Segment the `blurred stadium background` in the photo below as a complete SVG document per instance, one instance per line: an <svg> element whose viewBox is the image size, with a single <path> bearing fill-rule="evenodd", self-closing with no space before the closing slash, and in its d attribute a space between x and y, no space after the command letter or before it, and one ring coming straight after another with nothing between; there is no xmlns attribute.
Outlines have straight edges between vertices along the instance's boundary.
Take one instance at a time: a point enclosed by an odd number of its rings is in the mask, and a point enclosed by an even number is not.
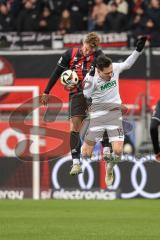
<svg viewBox="0 0 160 240"><path fill-rule="evenodd" d="M118 0L114 1L100 0L44 0L0 0L0 199L12 199L16 200L29 199L59 199L55 203L48 201L44 203L28 201L12 203L7 201L0 202L3 239L30 239L34 238L41 239L97 239L98 235L102 239L110 238L129 239L157 239L158 235L159 209L159 202L143 199L160 199L160 179L159 175L160 165L154 161L153 151L149 131L151 115L160 96L160 74L159 70L160 54L160 0ZM115 180L113 186L107 190L104 181L104 161L97 161L101 153L101 147L98 143L95 148L95 161L83 162L84 174L74 178L70 177L68 173L72 163L68 145L69 137L69 125L67 120L68 108L68 93L58 81L53 90L47 111L39 102L39 97L43 92L49 77L62 53L69 47L80 46L82 39L90 31L97 31L101 38L101 46L106 55L111 57L115 61L122 61L127 58L134 48L137 36L144 34L148 36L147 46L141 57L136 63L132 69L123 73L120 79L120 89L122 100L129 110L125 118L133 125L133 130L125 136L124 156L121 163L115 167ZM18 237L18 227L14 232L11 223L16 215L18 220L14 223L21 224L21 217L24 221L20 233L23 234ZM60 199L95 200L91 203L83 201L72 202L60 201ZM44 216L44 223L42 229L37 229L41 221ZM75 229L71 229L68 219L75 223ZM113 200L118 198L131 200L102 201L97 200ZM86 225L86 229L80 225L82 220ZM55 233L51 227L52 220L55 227ZM10 226L7 234L6 230L7 222ZM33 111L39 103L38 110ZM45 116L49 122L43 121ZM152 230L148 230L148 223ZM47 226L49 230L45 233Z"/></svg>

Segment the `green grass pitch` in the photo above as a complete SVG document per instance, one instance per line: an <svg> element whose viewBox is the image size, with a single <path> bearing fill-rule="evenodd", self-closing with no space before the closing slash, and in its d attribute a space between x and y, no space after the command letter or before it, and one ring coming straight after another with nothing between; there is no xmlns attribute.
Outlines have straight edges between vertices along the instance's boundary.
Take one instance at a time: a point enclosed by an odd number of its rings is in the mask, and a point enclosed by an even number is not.
<svg viewBox="0 0 160 240"><path fill-rule="evenodd" d="M86 201L88 200L80 201L51 200L31 201L33 200L16 201L6 200L0 201L0 239L3 240L108 240L155 240L160 239L160 200L151 200L137 199L135 200L124 200L102 201Z"/></svg>

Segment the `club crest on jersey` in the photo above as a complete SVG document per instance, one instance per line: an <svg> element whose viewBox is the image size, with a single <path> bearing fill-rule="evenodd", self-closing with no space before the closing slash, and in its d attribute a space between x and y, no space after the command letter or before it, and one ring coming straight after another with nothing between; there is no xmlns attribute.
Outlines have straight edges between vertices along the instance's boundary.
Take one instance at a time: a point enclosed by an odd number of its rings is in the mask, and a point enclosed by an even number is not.
<svg viewBox="0 0 160 240"><path fill-rule="evenodd" d="M116 80L110 82L108 82L100 86L101 91L103 91L109 89L113 87L116 87L117 85Z"/></svg>

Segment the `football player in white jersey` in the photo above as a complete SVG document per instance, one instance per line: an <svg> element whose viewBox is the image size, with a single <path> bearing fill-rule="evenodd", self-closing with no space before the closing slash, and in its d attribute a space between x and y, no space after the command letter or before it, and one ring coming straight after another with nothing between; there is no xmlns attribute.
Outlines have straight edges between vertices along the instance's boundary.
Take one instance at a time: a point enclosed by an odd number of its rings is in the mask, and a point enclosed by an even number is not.
<svg viewBox="0 0 160 240"><path fill-rule="evenodd" d="M111 141L113 151L112 156L106 156L107 164L106 175L105 179L107 186L112 185L114 177L113 176L113 167L120 159L123 149L124 135L122 123L122 111L121 107L122 101L119 92L119 74L123 71L131 68L140 55L145 45L146 37L141 37L137 42L136 50L122 63L112 63L112 60L104 55L100 55L97 59L95 73L92 72L86 75L84 89L83 91L84 95L87 99L92 98L92 103L89 109L89 119L90 123L85 136L84 142L82 146L81 151L83 157L91 157L95 143L101 140L104 132L106 129L107 131L110 143Z"/></svg>

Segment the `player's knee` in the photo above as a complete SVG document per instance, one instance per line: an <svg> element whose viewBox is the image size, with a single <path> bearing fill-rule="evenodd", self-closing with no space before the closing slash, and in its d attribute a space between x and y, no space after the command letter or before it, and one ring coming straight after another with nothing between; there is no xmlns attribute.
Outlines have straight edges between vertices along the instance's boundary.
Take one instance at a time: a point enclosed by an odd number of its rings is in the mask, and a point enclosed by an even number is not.
<svg viewBox="0 0 160 240"><path fill-rule="evenodd" d="M86 146L85 148L84 143L81 148L81 152L82 156L85 156L86 154Z"/></svg>
<svg viewBox="0 0 160 240"><path fill-rule="evenodd" d="M82 155L83 158L87 158L88 157L88 153L86 149L82 149L81 151Z"/></svg>
<svg viewBox="0 0 160 240"><path fill-rule="evenodd" d="M70 130L72 131L79 132L82 126L82 124L83 118L78 117L74 117L70 119Z"/></svg>
<svg viewBox="0 0 160 240"><path fill-rule="evenodd" d="M116 149L115 147L113 151L115 155L120 156L122 154L123 150L123 146L117 146Z"/></svg>
<svg viewBox="0 0 160 240"><path fill-rule="evenodd" d="M82 146L81 151L82 155L84 158L91 157L92 153L89 148L85 147L87 146Z"/></svg>

